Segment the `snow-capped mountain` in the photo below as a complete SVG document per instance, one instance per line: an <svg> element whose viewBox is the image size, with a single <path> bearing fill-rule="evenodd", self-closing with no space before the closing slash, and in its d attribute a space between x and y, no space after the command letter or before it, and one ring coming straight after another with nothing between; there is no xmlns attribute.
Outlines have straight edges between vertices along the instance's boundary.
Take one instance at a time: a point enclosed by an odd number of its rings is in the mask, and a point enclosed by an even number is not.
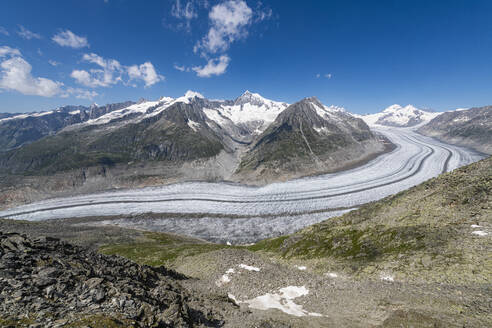
<svg viewBox="0 0 492 328"><path fill-rule="evenodd" d="M265 179L275 180L282 176L296 177L308 174L324 172L327 168L334 169L341 167L348 162L356 162L376 153L383 151L384 146L371 132L368 126L360 119L347 112L343 108L332 106L325 106L316 97L310 97L302 100L290 106L280 113L272 124L261 134L256 138L254 143L242 158L239 172L246 180L254 176L263 175Z"/></svg>
<svg viewBox="0 0 492 328"><path fill-rule="evenodd" d="M402 127L411 127L429 121L442 113L427 112L410 105L403 107L397 104L395 104L388 107L379 113L360 116L367 124L372 125L376 124L380 125Z"/></svg>

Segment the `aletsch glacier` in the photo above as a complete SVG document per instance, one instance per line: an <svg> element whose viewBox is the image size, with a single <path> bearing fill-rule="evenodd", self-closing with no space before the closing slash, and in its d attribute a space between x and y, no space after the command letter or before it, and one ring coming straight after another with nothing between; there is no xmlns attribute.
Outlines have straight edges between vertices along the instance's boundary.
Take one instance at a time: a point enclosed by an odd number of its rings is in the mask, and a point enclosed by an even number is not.
<svg viewBox="0 0 492 328"><path fill-rule="evenodd" d="M340 214L368 202L377 200L411 187L439 174L481 159L482 155L467 149L442 143L430 138L419 135L410 128L386 127L373 125L371 129L384 135L397 146L395 150L379 157L360 167L346 171L271 184L263 187L253 187L236 184L222 183L190 182L164 186L102 193L41 201L0 212L0 217L13 219L38 220L103 216L122 218L100 221L96 224L115 224L151 230L174 232L220 242L246 243L273 236L293 232L303 227ZM186 218L186 214L193 214L193 218ZM145 213L154 213L146 218ZM131 217L140 214L138 218Z"/></svg>

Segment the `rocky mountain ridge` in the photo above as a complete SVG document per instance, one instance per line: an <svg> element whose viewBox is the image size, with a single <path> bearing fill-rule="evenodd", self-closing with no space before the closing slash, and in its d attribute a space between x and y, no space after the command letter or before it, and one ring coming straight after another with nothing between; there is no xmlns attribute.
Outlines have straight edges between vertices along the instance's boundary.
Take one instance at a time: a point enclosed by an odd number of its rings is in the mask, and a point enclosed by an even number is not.
<svg viewBox="0 0 492 328"><path fill-rule="evenodd" d="M445 142L473 148L481 152L488 154L492 154L492 106L486 106L462 110L452 111L444 113L431 120L429 123L419 128L418 132L425 135L433 137Z"/></svg>

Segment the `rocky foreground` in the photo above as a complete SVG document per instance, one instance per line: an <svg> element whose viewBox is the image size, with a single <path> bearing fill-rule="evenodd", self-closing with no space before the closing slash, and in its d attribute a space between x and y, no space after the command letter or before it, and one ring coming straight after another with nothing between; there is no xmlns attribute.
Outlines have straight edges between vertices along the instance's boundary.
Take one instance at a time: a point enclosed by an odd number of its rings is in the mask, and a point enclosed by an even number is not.
<svg viewBox="0 0 492 328"><path fill-rule="evenodd" d="M59 327L97 326L106 327L116 326L151 327L216 327L224 325L224 317L227 312L237 312L237 306L225 297L215 299L187 291L180 283L184 276L161 267L154 268L140 265L121 257L104 255L48 237L42 237L31 239L22 234L0 232L0 326Z"/></svg>

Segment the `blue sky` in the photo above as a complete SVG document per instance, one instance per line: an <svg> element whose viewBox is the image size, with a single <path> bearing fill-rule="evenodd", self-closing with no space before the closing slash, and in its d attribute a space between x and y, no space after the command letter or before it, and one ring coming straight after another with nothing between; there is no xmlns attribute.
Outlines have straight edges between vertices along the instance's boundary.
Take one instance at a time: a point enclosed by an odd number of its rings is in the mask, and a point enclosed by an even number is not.
<svg viewBox="0 0 492 328"><path fill-rule="evenodd" d="M291 103L308 96L316 96L325 104L343 106L353 113L372 113L395 103L439 110L492 104L492 1L469 0L319 1L186 0L150 1L113 0L61 1L29 1L17 0L0 2L0 112L18 112L48 110L66 104L102 104L142 98L154 99L164 96L178 97L190 89L200 92L209 98L233 99L246 90L257 92L268 98Z"/></svg>

